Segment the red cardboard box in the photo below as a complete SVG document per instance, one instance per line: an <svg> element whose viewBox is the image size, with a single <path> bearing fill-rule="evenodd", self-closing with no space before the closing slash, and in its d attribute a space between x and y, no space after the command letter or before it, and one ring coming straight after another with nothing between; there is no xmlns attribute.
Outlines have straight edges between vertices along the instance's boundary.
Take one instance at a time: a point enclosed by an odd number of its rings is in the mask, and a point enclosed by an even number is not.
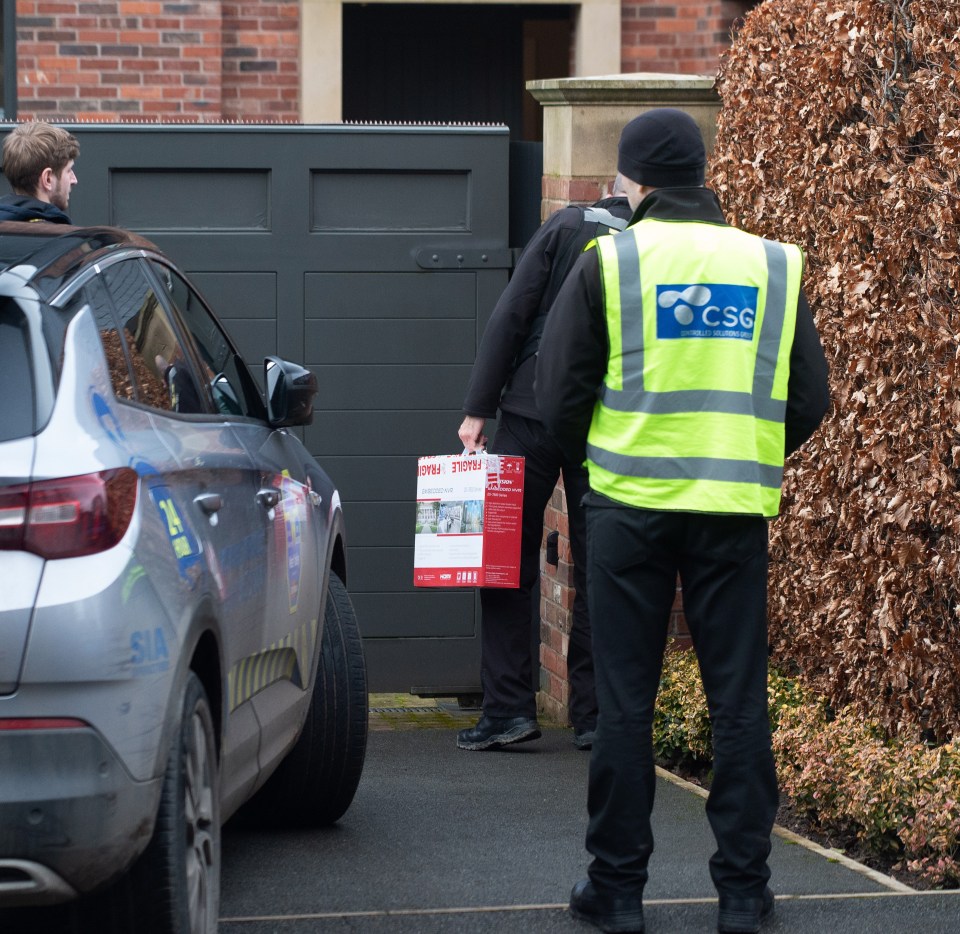
<svg viewBox="0 0 960 934"><path fill-rule="evenodd" d="M524 457L476 453L472 454L427 456L418 459L417 494L417 514L414 559L414 586L419 587L488 587L515 588L519 586L519 572L524 466Z"/></svg>

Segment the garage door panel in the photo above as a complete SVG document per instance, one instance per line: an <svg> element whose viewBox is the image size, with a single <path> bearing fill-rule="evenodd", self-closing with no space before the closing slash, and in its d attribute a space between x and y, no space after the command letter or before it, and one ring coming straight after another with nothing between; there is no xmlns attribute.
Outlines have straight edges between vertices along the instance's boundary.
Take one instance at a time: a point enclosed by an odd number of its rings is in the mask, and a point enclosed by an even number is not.
<svg viewBox="0 0 960 934"><path fill-rule="evenodd" d="M181 265L228 326L253 371L260 372L264 355L275 353L311 367L318 377L315 423L302 431L307 444L340 489L347 526L349 583L367 645L371 690L479 691L479 645L474 592L416 591L411 584L417 455L459 451L456 433L478 339L508 278L512 255L508 241L510 141L506 126L76 125L68 127L82 145L84 178L71 196L71 214L87 225L119 223L151 239Z"/></svg>
<svg viewBox="0 0 960 934"><path fill-rule="evenodd" d="M144 229L138 230L159 246L193 277L197 273L231 274L231 270L242 270L244 274L271 276L285 283L291 274L297 274L294 267L295 251L282 257L282 266L273 254L274 245L280 235L270 231L241 234L230 231L223 232L201 230L190 232Z"/></svg>
<svg viewBox="0 0 960 934"><path fill-rule="evenodd" d="M154 231L199 229L222 231L236 230L265 231L271 227L270 174L268 170L192 169L118 169L111 171L110 224L137 230L150 229Z"/></svg>
<svg viewBox="0 0 960 934"><path fill-rule="evenodd" d="M395 273L366 271L362 273L310 273L305 278L305 319L365 318L386 319L462 318L475 323L477 311L477 277L473 272Z"/></svg>
<svg viewBox="0 0 960 934"><path fill-rule="evenodd" d="M321 455L321 462L337 485L344 505L356 501L401 501L413 504L416 498L416 458L408 456L344 457Z"/></svg>
<svg viewBox="0 0 960 934"><path fill-rule="evenodd" d="M350 549L368 547L410 547L414 544L415 504L406 499L398 502L362 502L354 501L349 503L350 519L348 538Z"/></svg>
<svg viewBox="0 0 960 934"><path fill-rule="evenodd" d="M411 533L409 547L367 547L351 548L349 560L350 564L350 582L351 592L384 592L398 593L413 589L413 537Z"/></svg>
<svg viewBox="0 0 960 934"><path fill-rule="evenodd" d="M191 279L221 318L232 320L243 319L259 320L264 319L276 320L277 312L277 272L243 272L199 271L195 269L190 275Z"/></svg>
<svg viewBox="0 0 960 934"><path fill-rule="evenodd" d="M264 356L278 354L278 339L276 319L272 318L258 321L250 319L234 320L222 318L245 361L258 379L263 366Z"/></svg>
<svg viewBox="0 0 960 934"><path fill-rule="evenodd" d="M383 686L376 689L385 692L409 692L428 696L477 695L481 693L477 672L478 662L476 644L477 638L448 638L388 639L371 638L364 641L369 683ZM445 680L439 692L436 682L420 679L423 672L443 671Z"/></svg>
<svg viewBox="0 0 960 934"><path fill-rule="evenodd" d="M463 274L472 278L476 266L468 264L458 271L455 256L469 248L471 262L485 254L492 257L489 270L484 267L483 274L497 277L503 287L507 280L508 270L503 268L504 254L494 238L478 239L469 234L437 232L425 235L409 232L349 234L314 232L304 236L303 242L291 244L290 261L312 275L332 271L347 274L363 273L377 275L393 272L402 272L420 276L425 280L434 274ZM420 267L417 259L426 264L435 253L441 261L439 266ZM366 254L367 249L377 254L376 268L371 268L370 258ZM260 269L263 261L251 256L251 269ZM363 252L358 253L356 240L363 236Z"/></svg>
<svg viewBox="0 0 960 934"><path fill-rule="evenodd" d="M370 366L318 365L309 359L306 364L317 373L319 392L316 403L317 407L325 410L426 409L460 405L464 396L471 368L468 364L425 363L419 366L394 365Z"/></svg>
<svg viewBox="0 0 960 934"><path fill-rule="evenodd" d="M457 400L457 406L448 410L370 411L316 411L313 424L306 429L306 444L311 451L323 452L323 457L334 455L352 455L377 456L388 452L392 454L421 456L429 454L458 453L461 448L457 432L464 416Z"/></svg>
<svg viewBox="0 0 960 934"><path fill-rule="evenodd" d="M469 172L463 171L395 171L379 168L364 171L336 170L314 171L311 181L311 230L360 231L468 231L470 218Z"/></svg>
<svg viewBox="0 0 960 934"><path fill-rule="evenodd" d="M476 355L476 322L469 320L364 320L306 320L304 328L304 354L311 364L431 364L438 360L471 365Z"/></svg>
<svg viewBox="0 0 960 934"><path fill-rule="evenodd" d="M348 579L353 602L363 638L396 639L400 635L420 639L436 635L436 624L431 622L438 618L444 620L444 636L448 638L474 638L479 629L475 617L475 591L437 589L395 594L353 592L352 565Z"/></svg>

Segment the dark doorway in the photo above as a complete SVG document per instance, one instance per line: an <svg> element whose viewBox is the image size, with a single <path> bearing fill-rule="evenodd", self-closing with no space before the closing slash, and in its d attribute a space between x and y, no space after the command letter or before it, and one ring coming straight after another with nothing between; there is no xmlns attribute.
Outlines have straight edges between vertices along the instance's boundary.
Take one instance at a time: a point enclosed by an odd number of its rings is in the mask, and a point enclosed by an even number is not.
<svg viewBox="0 0 960 934"><path fill-rule="evenodd" d="M569 76L572 32L571 6L398 4L373 3L343 5L343 120L350 122L502 123L510 127L512 140L542 141L541 109L524 88L526 80Z"/></svg>

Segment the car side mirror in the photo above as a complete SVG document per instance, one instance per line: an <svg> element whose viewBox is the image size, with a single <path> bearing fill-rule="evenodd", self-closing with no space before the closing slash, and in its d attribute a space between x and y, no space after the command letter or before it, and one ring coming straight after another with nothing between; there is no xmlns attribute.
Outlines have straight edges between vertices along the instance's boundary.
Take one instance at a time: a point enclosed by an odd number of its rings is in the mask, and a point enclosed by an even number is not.
<svg viewBox="0 0 960 934"><path fill-rule="evenodd" d="M306 368L275 356L267 356L264 361L264 369L268 423L274 428L304 425L310 425L313 420L313 400L318 391L318 382L316 376Z"/></svg>

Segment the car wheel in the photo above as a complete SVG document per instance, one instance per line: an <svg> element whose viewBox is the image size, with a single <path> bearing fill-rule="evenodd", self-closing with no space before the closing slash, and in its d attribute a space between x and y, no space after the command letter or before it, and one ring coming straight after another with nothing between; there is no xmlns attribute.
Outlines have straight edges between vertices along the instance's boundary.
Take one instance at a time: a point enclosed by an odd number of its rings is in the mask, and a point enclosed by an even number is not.
<svg viewBox="0 0 960 934"><path fill-rule="evenodd" d="M207 696L199 679L190 672L183 695L181 719L169 755L155 828L149 845L125 877L93 905L104 930L135 931L139 934L215 934L218 925L221 857L219 792L214 722Z"/></svg>
<svg viewBox="0 0 960 934"><path fill-rule="evenodd" d="M353 800L361 775L365 757L369 711L365 662L359 629L351 600L342 581L331 572L329 582L318 668L310 705L300 737L280 766L250 803L246 814L259 824L295 826L320 826L332 824L344 814Z"/></svg>

